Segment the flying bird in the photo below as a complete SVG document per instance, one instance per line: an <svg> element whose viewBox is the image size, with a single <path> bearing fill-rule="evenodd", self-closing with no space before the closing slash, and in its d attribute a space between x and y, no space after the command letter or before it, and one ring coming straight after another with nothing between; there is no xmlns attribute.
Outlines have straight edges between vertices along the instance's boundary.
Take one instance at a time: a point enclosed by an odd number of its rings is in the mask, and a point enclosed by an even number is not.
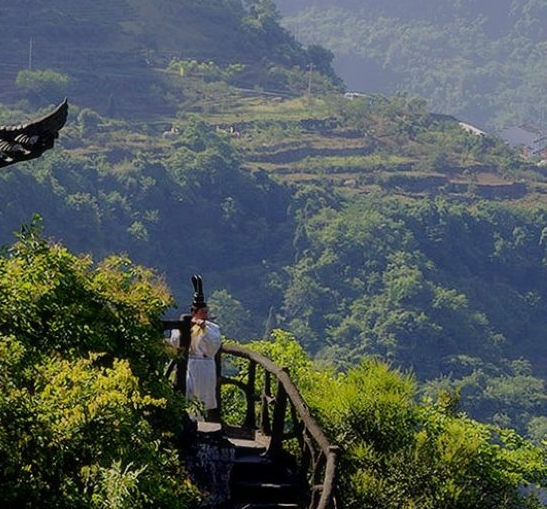
<svg viewBox="0 0 547 509"><path fill-rule="evenodd" d="M54 140L58 138L60 129L63 127L66 121L68 112L68 103L66 98L52 112L38 119L25 124L14 126L0 126L0 167L2 167L22 161L33 159L39 157L47 150L53 148L54 144Z"/></svg>

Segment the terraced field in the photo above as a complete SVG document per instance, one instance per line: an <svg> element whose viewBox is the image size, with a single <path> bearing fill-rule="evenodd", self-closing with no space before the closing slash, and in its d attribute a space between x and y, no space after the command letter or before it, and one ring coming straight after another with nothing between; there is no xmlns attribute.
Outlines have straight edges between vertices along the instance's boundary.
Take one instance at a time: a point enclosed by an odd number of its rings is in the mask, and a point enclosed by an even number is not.
<svg viewBox="0 0 547 509"><path fill-rule="evenodd" d="M345 123L329 100L282 97L258 92L238 91L234 89L222 101L209 103L208 110L196 104L187 112L181 111L175 117L160 111L144 120L124 121L105 118L82 138L77 122L68 126L64 142L67 149L81 155L100 154L113 164L143 153L152 158L165 155L181 146L180 135L190 117L196 114L220 135L229 138L241 154L242 168L249 171L261 170L278 179L291 184L326 185L335 187L348 193L363 193L375 191L412 196L437 195L461 196L466 199L473 198L513 200L544 199L546 186L537 167L524 178L504 172L494 165L475 160L466 155L448 154L443 161L424 163L429 151L435 150L435 143L412 140L390 134L390 127L371 122L368 129L350 127ZM458 129L456 121L450 129Z"/></svg>

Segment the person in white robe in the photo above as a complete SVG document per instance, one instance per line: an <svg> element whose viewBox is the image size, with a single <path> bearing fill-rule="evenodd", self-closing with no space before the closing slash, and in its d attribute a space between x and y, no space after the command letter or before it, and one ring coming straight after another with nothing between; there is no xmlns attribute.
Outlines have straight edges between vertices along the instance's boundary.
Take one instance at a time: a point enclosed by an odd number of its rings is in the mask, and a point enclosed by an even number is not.
<svg viewBox="0 0 547 509"><path fill-rule="evenodd" d="M203 295L202 278L198 275L193 275L192 280L195 292L191 308L190 335L190 343L188 349L188 358L186 376L186 399L192 399L196 398L202 403L207 417L210 412L218 407L217 396L217 382L215 357L221 346L220 326L208 319L208 308ZM181 331L174 328L168 341L174 348L180 348Z"/></svg>
<svg viewBox="0 0 547 509"><path fill-rule="evenodd" d="M208 307L192 307L191 340L188 355L188 363L186 377L186 395L187 399L197 398L202 402L206 411L217 408L216 387L216 370L215 357L221 345L221 336L219 326L208 319Z"/></svg>

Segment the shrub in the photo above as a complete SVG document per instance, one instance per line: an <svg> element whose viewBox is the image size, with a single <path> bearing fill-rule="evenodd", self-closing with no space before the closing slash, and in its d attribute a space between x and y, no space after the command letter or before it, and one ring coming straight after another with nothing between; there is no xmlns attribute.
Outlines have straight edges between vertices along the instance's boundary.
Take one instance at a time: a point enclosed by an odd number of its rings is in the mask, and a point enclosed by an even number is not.
<svg viewBox="0 0 547 509"><path fill-rule="evenodd" d="M44 240L37 220L24 229L18 240L0 259L0 364L0 507L114 508L187 508L196 500L197 493L188 480L175 449L176 434L180 431L183 402L170 388L162 375L167 360L159 327L160 316L172 301L165 286L152 271L133 264L127 258L111 256L96 266L88 256L75 256L60 245Z"/></svg>

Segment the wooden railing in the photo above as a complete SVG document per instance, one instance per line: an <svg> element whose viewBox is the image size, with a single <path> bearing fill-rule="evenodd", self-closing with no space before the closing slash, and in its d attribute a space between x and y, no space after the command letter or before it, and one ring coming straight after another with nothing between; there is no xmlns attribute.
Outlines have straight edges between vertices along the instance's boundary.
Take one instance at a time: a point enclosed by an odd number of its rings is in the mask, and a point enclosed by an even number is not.
<svg viewBox="0 0 547 509"><path fill-rule="evenodd" d="M274 461L286 461L288 457L296 459L296 474L306 500L303 506L309 509L339 509L341 505L336 492L336 476L339 448L329 443L323 431L310 413L308 408L286 369L278 366L269 359L258 353L234 344L223 344L217 357L217 383L218 418L222 420L222 409L224 402L222 396L222 386L232 385L238 388L245 396L245 406L239 427L252 432L259 431L269 442L267 453ZM187 357L184 353L190 344L189 327L185 326L184 320L162 320L163 330L179 329L183 331L181 338L181 351L177 359L172 361L167 370L167 376L175 372L174 384L176 389L184 392ZM243 369L229 358L234 358L247 364Z"/></svg>
<svg viewBox="0 0 547 509"><path fill-rule="evenodd" d="M269 439L268 455L279 460L286 456L289 449L297 459L297 474L302 488L307 494L306 508L311 509L337 509L339 505L336 494L336 470L339 451L338 447L330 444L322 430L313 417L286 369L278 366L266 357L237 345L225 345L221 347L219 367L219 396L221 392L220 386L230 384L239 388L245 396L245 410L241 427L253 430L257 430ZM221 372L220 366L229 363L229 356L245 360L247 365L242 376L241 370L231 375ZM219 398L222 413L222 397Z"/></svg>

